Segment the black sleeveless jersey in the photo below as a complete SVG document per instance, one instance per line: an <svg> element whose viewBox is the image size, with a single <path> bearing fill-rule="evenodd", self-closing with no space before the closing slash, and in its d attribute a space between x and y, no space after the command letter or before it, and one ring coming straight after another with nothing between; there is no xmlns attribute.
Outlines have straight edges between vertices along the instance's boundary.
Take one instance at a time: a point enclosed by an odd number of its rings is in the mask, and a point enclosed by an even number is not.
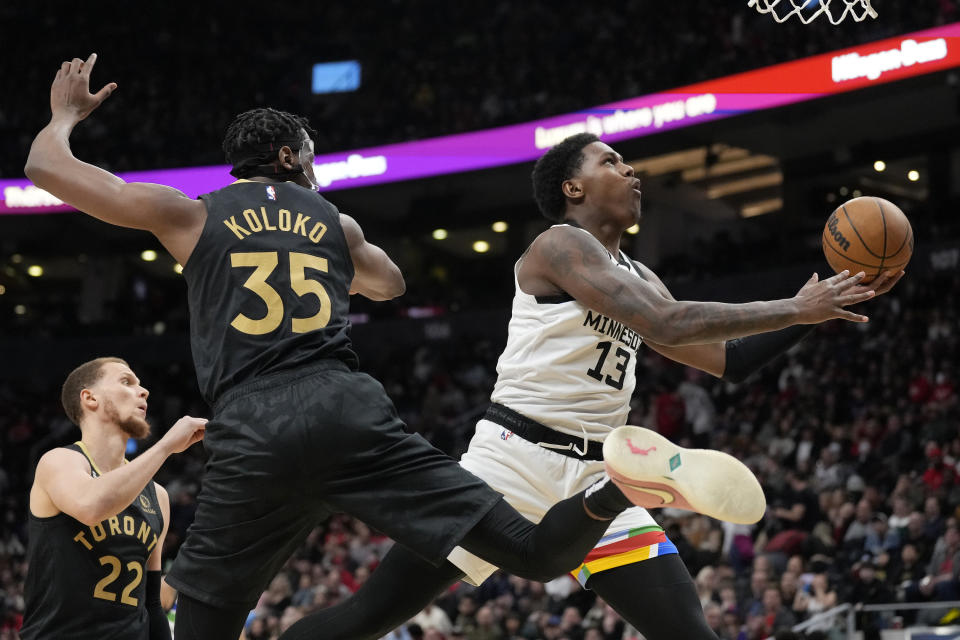
<svg viewBox="0 0 960 640"><path fill-rule="evenodd" d="M206 224L183 272L188 286L192 349L200 390L212 405L225 390L258 376L305 365L322 358L340 359L356 370L357 361L350 342L349 289L355 271L336 208L317 193L291 182L269 183L241 180L217 191L201 196L208 210Z"/></svg>
<svg viewBox="0 0 960 640"><path fill-rule="evenodd" d="M83 524L65 513L46 518L29 515L28 571L25 587L25 611L23 627L20 633L22 640L78 640L82 639L113 640L146 640L149 636L149 621L145 603L145 586L148 558L158 544L163 528L163 519L152 480L131 504L118 514L91 527ZM83 445L79 442L65 448L81 452L91 465L91 475L96 478L101 474Z"/></svg>

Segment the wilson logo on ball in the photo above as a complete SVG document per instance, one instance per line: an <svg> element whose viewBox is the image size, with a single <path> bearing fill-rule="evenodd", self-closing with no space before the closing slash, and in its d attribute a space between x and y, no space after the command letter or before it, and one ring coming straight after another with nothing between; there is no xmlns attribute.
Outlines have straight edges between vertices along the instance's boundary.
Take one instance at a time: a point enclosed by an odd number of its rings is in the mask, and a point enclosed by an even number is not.
<svg viewBox="0 0 960 640"><path fill-rule="evenodd" d="M836 243L837 247L845 251L849 250L850 243L838 229L839 220L835 211L829 218L827 227L828 231Z"/></svg>

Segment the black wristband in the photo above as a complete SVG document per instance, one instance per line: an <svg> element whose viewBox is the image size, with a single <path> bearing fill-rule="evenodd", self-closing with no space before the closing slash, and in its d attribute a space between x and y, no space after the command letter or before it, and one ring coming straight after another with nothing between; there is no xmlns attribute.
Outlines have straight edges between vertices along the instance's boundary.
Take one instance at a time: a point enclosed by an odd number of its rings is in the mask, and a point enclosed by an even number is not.
<svg viewBox="0 0 960 640"><path fill-rule="evenodd" d="M722 379L731 382L737 383L741 382L775 358L797 344L812 331L814 325L796 325L777 331L769 332L727 341L725 349L726 361L724 372Z"/></svg>
<svg viewBox="0 0 960 640"><path fill-rule="evenodd" d="M162 607L160 594L161 590L161 571L147 571L145 591L145 607L147 611L149 622L149 640L171 640L170 626Z"/></svg>
<svg viewBox="0 0 960 640"><path fill-rule="evenodd" d="M147 571L146 574L145 597L145 602L147 605L154 604L159 604L161 601L160 595L161 587L161 580L162 572L158 570L159 571Z"/></svg>

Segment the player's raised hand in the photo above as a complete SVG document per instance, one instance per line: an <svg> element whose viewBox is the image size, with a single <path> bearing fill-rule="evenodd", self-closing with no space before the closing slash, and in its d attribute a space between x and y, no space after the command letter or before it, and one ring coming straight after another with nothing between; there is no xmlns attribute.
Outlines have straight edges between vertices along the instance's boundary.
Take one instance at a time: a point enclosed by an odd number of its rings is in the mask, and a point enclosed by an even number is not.
<svg viewBox="0 0 960 640"><path fill-rule="evenodd" d="M97 58L97 53L92 53L85 62L76 57L71 61L64 61L56 75L51 88L51 107L53 119L66 118L78 122L85 118L95 109L117 88L117 84L113 82L106 84L95 94L91 94L89 89L90 75Z"/></svg>
<svg viewBox="0 0 960 640"><path fill-rule="evenodd" d="M184 416L173 425L163 437L161 441L170 447L170 453L178 453L183 451L195 443L203 439L205 432L205 427L207 419Z"/></svg>
<svg viewBox="0 0 960 640"><path fill-rule="evenodd" d="M875 296L876 292L871 287L857 286L865 275L863 271L851 276L848 269L821 281L815 272L794 298L799 306L800 324L815 324L836 318L857 322L868 322L868 317L848 310L844 307L867 300Z"/></svg>

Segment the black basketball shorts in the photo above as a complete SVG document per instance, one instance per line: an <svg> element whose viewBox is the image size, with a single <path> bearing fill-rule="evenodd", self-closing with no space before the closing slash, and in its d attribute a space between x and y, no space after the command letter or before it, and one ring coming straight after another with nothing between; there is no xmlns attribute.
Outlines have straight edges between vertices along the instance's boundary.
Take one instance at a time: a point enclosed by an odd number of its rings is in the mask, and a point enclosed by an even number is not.
<svg viewBox="0 0 960 640"><path fill-rule="evenodd" d="M420 436L407 433L383 387L369 375L352 371L340 361L326 360L316 365L265 376L228 391L214 408L214 416L207 425L204 445L209 454L194 520L166 581L193 598L215 606L253 606L269 582L311 530L331 514L345 511L437 565L502 497Z"/></svg>

